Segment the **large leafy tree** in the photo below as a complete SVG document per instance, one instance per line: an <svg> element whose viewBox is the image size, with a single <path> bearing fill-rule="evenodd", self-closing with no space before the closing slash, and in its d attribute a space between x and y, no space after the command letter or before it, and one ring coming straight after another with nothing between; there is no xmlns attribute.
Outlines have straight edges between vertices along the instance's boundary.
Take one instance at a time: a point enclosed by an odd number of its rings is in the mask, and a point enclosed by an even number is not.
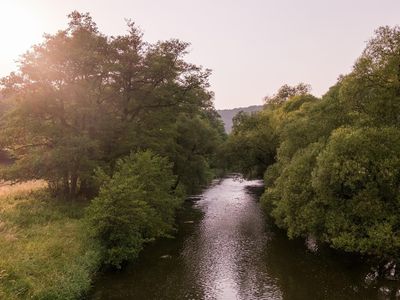
<svg viewBox="0 0 400 300"><path fill-rule="evenodd" d="M48 181L52 190L74 196L80 192L87 194L92 184L93 169L98 166L112 167L117 159L134 151L150 148L170 158L175 157L177 132L182 113L193 119L213 110L212 101L213 94L208 91L208 78L210 71L186 62L184 58L188 44L177 40L164 41L150 44L143 41L141 32L129 21L127 34L114 37L108 37L100 33L90 15L74 12L69 15L70 21L68 28L53 35L47 35L43 43L34 47L21 58L19 71L1 79L1 93L8 99L14 99L13 109L2 120L0 145L12 151L17 160L13 166L2 173L2 177L11 180L21 180L41 178ZM209 118L203 118L205 127L213 121ZM213 131L219 132L216 126ZM197 131L190 133L196 136Z"/></svg>
<svg viewBox="0 0 400 300"><path fill-rule="evenodd" d="M361 124L390 125L399 125L400 107L400 26L390 27L379 27L375 32L375 36L370 40L362 54L357 60L351 73L344 77L342 87L340 93L342 104L348 107L349 113L353 114Z"/></svg>
<svg viewBox="0 0 400 300"><path fill-rule="evenodd" d="M102 105L104 84L108 75L105 67L109 49L106 37L99 33L95 24L89 16L72 12L68 28L53 35L47 35L44 42L25 54L21 59L19 72L2 79L3 94L16 100L14 108L7 116L2 128L2 145L10 148L18 159L6 175L11 179L29 179L45 178L54 190L62 189L66 193L76 194L79 180L83 185L101 155L101 151L98 136L103 130L108 115L106 106Z"/></svg>
<svg viewBox="0 0 400 300"><path fill-rule="evenodd" d="M389 127L377 128L370 127L361 129L347 128L341 128L334 131L329 140L326 147L317 158L317 165L312 175L312 185L316 194L316 202L325 209L324 218L324 231L321 239L327 240L335 247L351 251L373 254L389 258L398 257L400 246L400 219L398 214L400 207L398 191L400 186L400 135L397 128Z"/></svg>
<svg viewBox="0 0 400 300"><path fill-rule="evenodd" d="M271 117L269 113L258 113L248 114L241 112L234 117L232 132L224 145L225 149L225 156L229 166L235 171L241 172L248 177L261 177L268 166L275 162L276 149L277 143L277 137L271 123Z"/></svg>
<svg viewBox="0 0 400 300"><path fill-rule="evenodd" d="M232 132L225 144L226 152L225 156L232 169L243 173L249 177L262 177L267 168L276 162L277 152L281 133L283 125L294 118L290 116L300 109L302 105L309 102L313 102L317 99L309 94L310 89L308 85L300 83L296 86L283 85L276 94L265 99L266 103L263 111L250 114L239 112L234 118Z"/></svg>
<svg viewBox="0 0 400 300"><path fill-rule="evenodd" d="M268 98L268 103L261 114L269 114L271 129L278 139L276 146L276 162L268 167L264 175L266 188L261 200L264 206L279 226L287 230L289 237L312 235L336 248L344 250L372 254L385 259L398 259L400 254L398 206L398 192L400 185L398 170L400 98L400 27L380 27L355 64L352 72L344 76L340 76L338 82L320 99L310 96L303 88L298 89L285 86L273 97ZM237 156L241 164L245 163L254 168L259 168L265 164ZM262 121L253 118L250 127L255 129L256 134L261 134ZM237 127L236 136L243 136L249 132L249 126ZM242 140L235 151L248 150L249 146ZM250 142L251 147L257 144Z"/></svg>
<svg viewBox="0 0 400 300"><path fill-rule="evenodd" d="M263 204L274 218L278 226L287 230L289 237L301 236L311 234L315 236L321 231L321 219L323 219L320 207L315 200L315 192L311 184L312 173L316 163L316 158L325 144L321 142L315 142L296 152L289 163L285 163L279 162L269 168L265 175L266 189L261 200Z"/></svg>

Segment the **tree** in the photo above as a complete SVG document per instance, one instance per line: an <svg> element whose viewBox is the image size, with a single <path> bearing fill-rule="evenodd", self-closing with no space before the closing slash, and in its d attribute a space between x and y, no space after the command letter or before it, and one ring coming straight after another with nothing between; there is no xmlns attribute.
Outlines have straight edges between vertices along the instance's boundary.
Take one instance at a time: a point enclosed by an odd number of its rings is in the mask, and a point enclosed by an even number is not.
<svg viewBox="0 0 400 300"><path fill-rule="evenodd" d="M103 251L105 264L120 268L122 263L136 258L144 243L158 237L168 235L173 229L175 210L179 207L181 199L173 190L176 179L172 171L172 165L165 159L148 151L132 154L118 161L112 176L108 176L104 171L98 170L98 176L102 183L99 195L92 202L87 212L87 219L92 235L100 241Z"/></svg>
<svg viewBox="0 0 400 300"><path fill-rule="evenodd" d="M321 230L321 221L323 217L320 206L315 202L315 192L311 184L311 179L314 168L316 164L316 158L325 144L320 142L318 143L312 143L307 147L296 152L289 164L281 165L277 164L278 170L269 169L266 174L266 182L270 183L267 187L261 199L261 202L275 220L278 226L286 229L289 237L304 236L311 234L317 236ZM271 172L277 172L272 175Z"/></svg>
<svg viewBox="0 0 400 300"><path fill-rule="evenodd" d="M225 157L232 169L242 173L248 177L262 177L267 167L275 162L276 149L277 145L277 137L271 123L271 117L269 113L257 113L247 114L241 111L233 118L233 127L232 132L225 144Z"/></svg>
<svg viewBox="0 0 400 300"><path fill-rule="evenodd" d="M1 83L4 95L15 100L15 108L7 114L2 127L2 145L12 150L17 159L16 164L3 176L10 180L47 179L54 191L62 191L66 194L75 195L78 191L78 185L84 186L101 155L97 136L107 121L107 108L101 104L103 86L106 76L104 68L108 47L106 37L98 33L96 26L88 14L73 13L69 15L71 20L68 28L52 36L47 35L43 43L36 46L22 57L20 71L2 79Z"/></svg>
<svg viewBox="0 0 400 300"><path fill-rule="evenodd" d="M399 259L400 252L399 221L399 203L398 190L400 186L399 160L400 140L399 129L400 109L400 27L380 27L355 64L352 73L340 77L337 82L320 100L308 94L309 88L303 85L295 87L284 86L272 97L268 97L263 111L254 116L238 115L235 120L235 128L228 140L228 158L233 152L236 165L241 165L243 170L250 170L263 166L266 189L261 199L261 203L279 226L287 230L289 237L313 235L319 240L341 250L370 254L385 259ZM257 135L264 142L275 145L275 161L267 165L254 159L253 150L260 144ZM275 143L262 134L264 130L275 137ZM265 147L258 155L270 155L270 150ZM268 122L263 121L262 116L268 116Z"/></svg>
<svg viewBox="0 0 400 300"><path fill-rule="evenodd" d="M295 96L304 95L306 95L310 93L311 87L310 85L302 83L297 84L299 85L294 86L290 86L286 84L279 88L279 89L275 95L271 96L267 96L263 99L267 105L280 105L284 103L286 101Z"/></svg>
<svg viewBox="0 0 400 300"><path fill-rule="evenodd" d="M208 79L210 71L186 62L184 58L188 44L177 40L164 41L151 44L143 42L141 32L128 20L128 33L117 37L108 37L100 33L90 15L74 12L69 15L70 21L68 28L53 35L47 35L43 43L35 47L22 57L20 70L1 80L0 87L7 100L14 100L13 109L2 118L0 146L9 149L16 158L16 164L2 172L1 178L11 180L46 179L52 191L73 197L79 194L86 196L96 192L93 180L93 170L98 166L111 168L119 158L141 149L151 149L170 158L174 158L173 150L181 115L191 118L202 118L213 110L212 92L208 91Z"/></svg>
<svg viewBox="0 0 400 300"><path fill-rule="evenodd" d="M394 125L399 125L400 113L400 27L396 26L391 28L387 26L378 28L375 32L375 36L370 40L362 54L357 60L351 73L343 78L341 92L341 101L354 116L363 124L385 125L389 126Z"/></svg>
<svg viewBox="0 0 400 300"><path fill-rule="evenodd" d="M317 202L325 209L325 218L323 238L328 241L335 247L350 251L372 254L382 257L391 258L398 257L400 246L400 219L397 212L400 208L398 192L400 185L400 159L398 155L400 148L400 136L396 127L371 128L340 128L333 132L326 147L318 157L316 169L313 173L312 184L316 194Z"/></svg>
<svg viewBox="0 0 400 300"><path fill-rule="evenodd" d="M265 106L263 111L251 114L241 112L236 115L233 120L233 129L225 146L226 150L226 158L234 170L241 172L251 177L262 177L267 168L276 162L277 156L284 157L283 149L290 147L297 150L299 145L288 145L282 146L284 142L293 144L297 141L303 143L303 147L307 145L310 141L303 139L304 135L309 133L303 128L309 125L307 118L307 112L318 99L311 95L307 94L309 90L309 86L304 84L300 84L294 88L287 85L282 86L277 93ZM293 140L285 137L295 131L297 131L292 137L297 137ZM298 123L290 129L289 127L294 123Z"/></svg>

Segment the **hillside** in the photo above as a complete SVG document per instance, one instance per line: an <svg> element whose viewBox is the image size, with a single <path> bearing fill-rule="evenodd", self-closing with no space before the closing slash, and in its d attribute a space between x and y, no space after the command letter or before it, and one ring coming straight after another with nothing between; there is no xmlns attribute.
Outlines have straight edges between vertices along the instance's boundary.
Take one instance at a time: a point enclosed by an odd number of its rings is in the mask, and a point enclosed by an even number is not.
<svg viewBox="0 0 400 300"><path fill-rule="evenodd" d="M230 134L232 127L232 119L237 113L241 111L248 112L253 112L261 110L264 107L261 105L253 105L253 106L230 109L218 110L218 112L220 115L224 123L225 131Z"/></svg>

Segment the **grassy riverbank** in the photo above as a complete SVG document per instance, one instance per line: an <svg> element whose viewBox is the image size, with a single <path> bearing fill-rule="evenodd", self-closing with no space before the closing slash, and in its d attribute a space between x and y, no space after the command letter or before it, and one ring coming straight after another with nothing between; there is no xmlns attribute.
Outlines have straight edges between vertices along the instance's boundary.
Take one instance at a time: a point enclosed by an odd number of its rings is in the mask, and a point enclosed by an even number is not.
<svg viewBox="0 0 400 300"><path fill-rule="evenodd" d="M77 202L63 201L50 198L40 183L31 183L14 187L4 186L0 188L0 299L75 299L83 295L90 287L92 276L100 262L99 255L94 242L88 239L83 223L84 204Z"/></svg>

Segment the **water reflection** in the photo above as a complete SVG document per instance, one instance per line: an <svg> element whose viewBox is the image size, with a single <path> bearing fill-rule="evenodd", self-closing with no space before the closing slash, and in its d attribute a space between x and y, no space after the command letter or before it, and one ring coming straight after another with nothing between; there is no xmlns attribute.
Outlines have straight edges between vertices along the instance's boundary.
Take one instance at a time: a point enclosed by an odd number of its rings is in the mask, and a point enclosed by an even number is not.
<svg viewBox="0 0 400 300"><path fill-rule="evenodd" d="M204 193L202 199L195 205L206 213L199 225L199 230L187 240L182 254L187 265L189 272L195 274L205 299L281 299L281 295L274 280L268 275L267 270L262 262L262 253L267 241L263 217L258 205L253 196L245 187L250 186L263 186L261 181L240 181L233 178L224 179L223 184L216 185Z"/></svg>
<svg viewBox="0 0 400 300"><path fill-rule="evenodd" d="M105 274L97 280L90 299L242 299L248 300L260 299L390 299L379 292L380 283L366 287L364 281L365 275L369 272L369 267L361 263L357 257L343 255L320 246L317 253L309 251L302 240L288 240L283 232L268 223L263 214L257 201L262 188L262 182L239 180L234 176L215 183L199 197L187 203L179 218L179 230L176 238L161 240L147 247L135 264L121 272Z"/></svg>

